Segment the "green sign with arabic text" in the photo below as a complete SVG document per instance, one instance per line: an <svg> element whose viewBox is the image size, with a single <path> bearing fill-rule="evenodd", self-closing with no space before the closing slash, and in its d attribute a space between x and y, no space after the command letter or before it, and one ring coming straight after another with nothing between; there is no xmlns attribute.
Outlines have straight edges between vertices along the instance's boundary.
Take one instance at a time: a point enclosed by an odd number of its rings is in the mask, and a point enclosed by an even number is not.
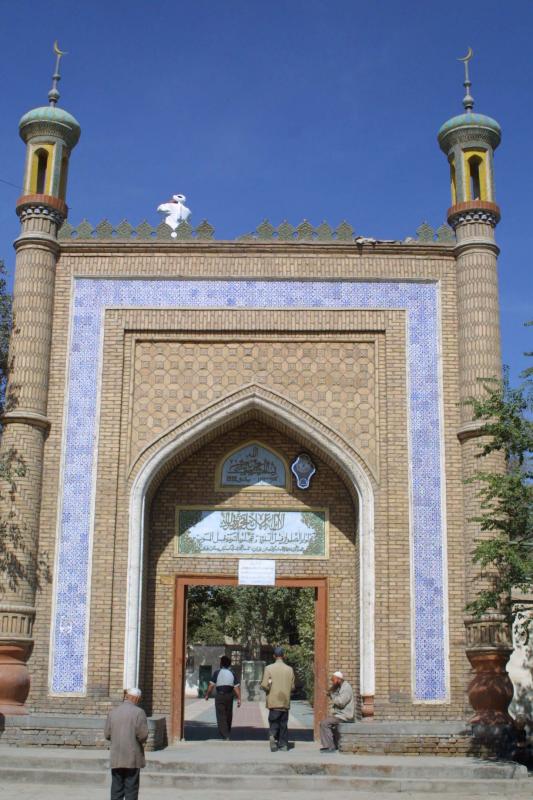
<svg viewBox="0 0 533 800"><path fill-rule="evenodd" d="M327 513L326 509L311 509L303 511L284 509L250 509L178 507L176 513L177 555L248 556L323 558L328 557Z"/></svg>

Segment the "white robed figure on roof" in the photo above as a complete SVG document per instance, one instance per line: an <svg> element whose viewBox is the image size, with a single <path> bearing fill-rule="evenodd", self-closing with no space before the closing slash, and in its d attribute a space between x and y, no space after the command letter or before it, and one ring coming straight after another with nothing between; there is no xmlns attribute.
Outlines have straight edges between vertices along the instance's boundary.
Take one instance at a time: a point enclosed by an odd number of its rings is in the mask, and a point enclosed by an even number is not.
<svg viewBox="0 0 533 800"><path fill-rule="evenodd" d="M176 229L182 221L187 221L191 213L191 211L184 204L186 196L182 194L174 194L171 200L158 206L158 212L166 215L165 222L172 230L172 237L176 237Z"/></svg>

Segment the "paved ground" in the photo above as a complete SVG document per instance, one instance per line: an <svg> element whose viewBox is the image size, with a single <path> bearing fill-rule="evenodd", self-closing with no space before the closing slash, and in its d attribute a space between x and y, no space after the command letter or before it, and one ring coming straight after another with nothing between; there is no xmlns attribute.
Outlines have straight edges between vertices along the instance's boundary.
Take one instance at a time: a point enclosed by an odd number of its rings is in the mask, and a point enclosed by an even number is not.
<svg viewBox="0 0 533 800"><path fill-rule="evenodd" d="M232 741L259 741L268 739L268 711L265 706L264 702L252 702L244 701L239 709L234 703L234 710L232 734ZM185 709L185 740L190 741L204 741L218 738L214 702L213 698L208 701L203 699L187 698ZM289 729L291 741L313 741L313 710L309 703L302 701L292 701L289 719Z"/></svg>
<svg viewBox="0 0 533 800"><path fill-rule="evenodd" d="M109 800L109 789L97 787L84 787L63 785L42 787L33 785L24 785L20 783L7 784L3 782L0 786L0 800ZM143 791L141 778L141 788L139 800L250 800L250 792L205 790L180 792L175 789L164 789L150 788ZM331 793L331 800L473 800L472 795L430 793L390 793L349 791ZM281 789L275 796L276 800L298 800L298 792L286 792ZM272 791L262 792L258 789L253 796L253 800L272 800L273 796ZM324 793L305 792L305 800L324 800ZM514 800L531 800L532 794L514 795Z"/></svg>

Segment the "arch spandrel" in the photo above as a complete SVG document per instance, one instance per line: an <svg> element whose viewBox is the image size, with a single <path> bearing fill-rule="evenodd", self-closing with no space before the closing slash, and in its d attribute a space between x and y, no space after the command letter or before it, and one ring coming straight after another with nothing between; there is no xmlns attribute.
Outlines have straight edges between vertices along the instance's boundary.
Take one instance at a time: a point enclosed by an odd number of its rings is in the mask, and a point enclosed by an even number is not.
<svg viewBox="0 0 533 800"><path fill-rule="evenodd" d="M161 474L154 475L153 485L148 496L151 497L162 479L177 463L226 429L230 429L252 417L262 418L268 423L290 435L297 432L302 444L317 449L325 460L342 476L350 488L352 482L342 468L341 453L346 453L350 461L354 460L370 482L373 492L378 486L378 476L366 459L359 453L356 447L335 430L308 412L277 393L256 384L250 384L201 409L157 436L140 452L131 464L128 477L130 489L134 486L138 476L160 451L169 452L169 462L161 465ZM172 452L172 446L179 438L180 444L176 454ZM340 458L331 458L329 451L332 446ZM321 440L329 443L329 447L322 448ZM352 498L357 501L358 495L352 491Z"/></svg>

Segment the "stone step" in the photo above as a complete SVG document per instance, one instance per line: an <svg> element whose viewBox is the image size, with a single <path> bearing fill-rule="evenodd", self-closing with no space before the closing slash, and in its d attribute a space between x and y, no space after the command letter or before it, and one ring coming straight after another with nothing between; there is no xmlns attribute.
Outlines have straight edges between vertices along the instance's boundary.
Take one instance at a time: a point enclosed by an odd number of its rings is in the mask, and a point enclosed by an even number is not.
<svg viewBox="0 0 533 800"><path fill-rule="evenodd" d="M360 777L325 774L285 774L280 782L280 775L264 774L259 783L262 791L272 791L317 792L365 791L374 793L439 793L451 795L514 797L531 792L533 781L526 778L518 779L460 779L448 777L444 778L402 778L393 774L389 777ZM157 787L196 791L200 790L241 791L255 792L258 787L258 778L250 774L230 773L214 774L195 772L182 773L173 771L145 769L142 775L142 787ZM109 779L108 770L76 769L7 766L1 765L0 772L1 783L10 782L33 783L43 785L105 785Z"/></svg>
<svg viewBox="0 0 533 800"><path fill-rule="evenodd" d="M424 758L388 760L386 756L380 758L370 757L356 759L337 754L322 757L321 761L290 760L290 754L273 754L263 760L214 760L209 757L202 761L181 759L163 760L149 755L143 774L201 775L227 776L282 776L287 777L320 776L346 778L378 778L446 780L491 780L513 781L527 778L527 768L513 762L488 762L484 761L446 758L428 760ZM13 770L39 769L89 773L106 773L109 769L109 756L97 756L91 753L81 757L76 753L59 750L55 752L23 754L10 750L7 758L0 763L0 775L4 774L4 765Z"/></svg>

